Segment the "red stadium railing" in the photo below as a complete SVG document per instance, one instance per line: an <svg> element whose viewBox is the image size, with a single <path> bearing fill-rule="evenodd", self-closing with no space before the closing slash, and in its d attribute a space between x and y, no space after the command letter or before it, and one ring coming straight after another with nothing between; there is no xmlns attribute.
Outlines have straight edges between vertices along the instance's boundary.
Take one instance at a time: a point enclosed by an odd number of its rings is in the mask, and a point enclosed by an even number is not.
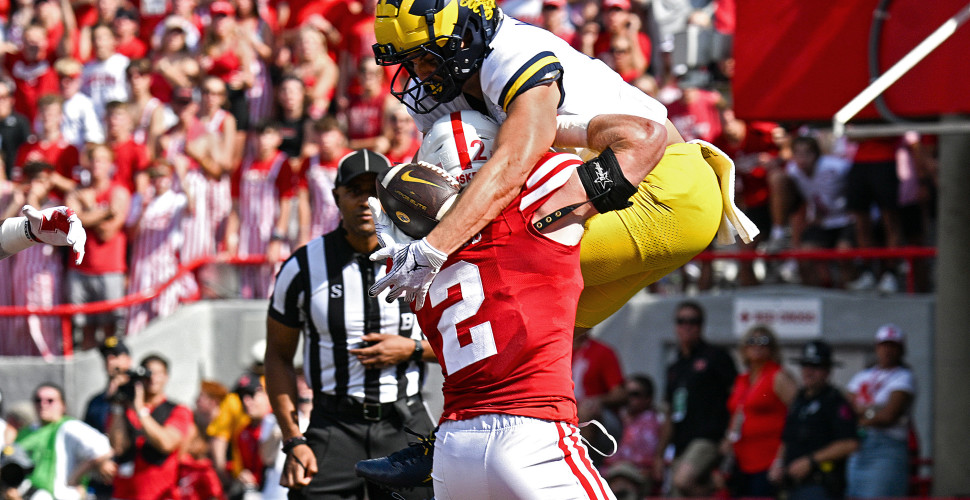
<svg viewBox="0 0 970 500"><path fill-rule="evenodd" d="M80 304L63 304L47 308L24 306L0 306L0 317L10 317L34 315L39 316L59 316L61 320L63 355L70 358L73 354L73 337L71 317L76 314L97 314L146 302L155 299L167 288L185 276L208 264L258 265L266 262L265 257L235 257L209 256L200 258L188 263L181 265L174 276L162 284L116 299ZM182 302L193 302L199 299L198 293L194 296L180 298Z"/></svg>
<svg viewBox="0 0 970 500"><path fill-rule="evenodd" d="M105 312L146 302L158 297L161 292L189 273L209 264L257 265L266 263L264 257L236 257L211 256L201 258L181 266L173 277L161 284L118 299L81 304L63 304L48 308L13 306L0 306L0 317L10 317L34 315L39 316L59 316L61 320L63 349L63 356L68 357L73 356L73 337L71 317L78 313L92 314ZM902 247L900 248L879 248L840 250L791 250L774 253L767 253L751 251L706 251L698 255L695 259L700 261L729 260L751 261L760 259L769 260L784 260L788 259L805 260L888 259L899 259L907 261L909 270L906 277L906 291L913 294L914 288L913 264L916 259L935 258L937 249L933 247ZM183 297L182 302L193 302L199 299L197 295L193 297Z"/></svg>

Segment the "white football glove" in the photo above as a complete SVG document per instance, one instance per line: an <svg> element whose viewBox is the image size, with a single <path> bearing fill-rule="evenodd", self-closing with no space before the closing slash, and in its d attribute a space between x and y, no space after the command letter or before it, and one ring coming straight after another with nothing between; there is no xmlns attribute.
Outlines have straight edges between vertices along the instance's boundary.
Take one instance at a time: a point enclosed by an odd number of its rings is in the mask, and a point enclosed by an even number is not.
<svg viewBox="0 0 970 500"><path fill-rule="evenodd" d="M416 301L415 310L419 310L423 307L424 301L431 283L445 262L448 256L428 243L426 237L422 239L405 243L399 243L379 249L370 256L370 260L375 261L392 258L392 266L386 275L375 283L369 290L370 296L377 296L387 288L391 289L387 297L387 302L392 302L403 295L407 302Z"/></svg>
<svg viewBox="0 0 970 500"><path fill-rule="evenodd" d="M390 217L383 209L379 199L372 197L368 197L368 204L375 222L376 233L381 247L384 248L392 246L398 243L410 243L414 239L403 232L395 225Z"/></svg>
<svg viewBox="0 0 970 500"><path fill-rule="evenodd" d="M25 205L21 211L28 221L31 236L38 241L56 246L69 246L73 248L76 264L81 264L85 251L86 233L79 218L71 208L61 206L38 210L30 205Z"/></svg>

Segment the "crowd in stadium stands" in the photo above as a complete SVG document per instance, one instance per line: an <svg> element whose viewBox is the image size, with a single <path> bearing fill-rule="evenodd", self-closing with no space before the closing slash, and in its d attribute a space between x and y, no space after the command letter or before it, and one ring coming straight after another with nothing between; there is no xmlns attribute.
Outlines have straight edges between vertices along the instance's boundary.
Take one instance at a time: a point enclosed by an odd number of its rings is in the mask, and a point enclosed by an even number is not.
<svg viewBox="0 0 970 500"><path fill-rule="evenodd" d="M212 256L266 257L268 264L239 268L238 296L266 299L276 269L292 250L335 227L337 214L330 191L338 159L355 148L372 148L398 163L412 159L421 137L404 109L388 92L393 69L376 66L372 57L374 0L18 0L0 4L2 68L0 79L0 211L10 217L26 202L45 207L66 203L77 211L88 232L87 254L81 265L67 263L62 250L39 245L0 263L9 279L0 292L0 305L44 307L117 298L163 284L183 265ZM736 162L739 204L763 231L758 240L744 248L766 251L930 244L935 190L935 141L917 135L852 143L835 141L809 124L744 121L732 110L730 45L735 22L733 0L510 0L497 2L511 15L549 29L590 56L602 59L627 81L662 101L684 138L710 140ZM907 263L894 260L823 263L769 260L764 264L739 260L731 287L784 281L829 287L897 292L905 272L915 272L917 291L930 291L926 262ZM109 313L74 317L76 347L87 350L111 334L135 335L154 318L172 313L181 299L211 296L212 285L203 271L185 277L151 302ZM58 354L65 351L58 317L0 318L0 355ZM711 289L728 273L705 260L653 286L653 291Z"/></svg>
<svg viewBox="0 0 970 500"><path fill-rule="evenodd" d="M677 351L660 386L644 373L624 375L613 347L591 337L577 341L572 360L581 419L599 417L617 443L611 444L605 432L587 425L592 458L619 500L636 500L648 497L772 498L784 491L788 498L899 498L915 492L917 472L911 464L920 451L912 416L918 386L904 361L906 334L892 323L881 326L874 335L874 364L855 374L844 389L830 382L831 367L839 365L839 353L822 340L804 343L800 356L783 361L774 332L765 326L753 326L742 337L735 351L743 366L740 374L728 349L705 342L705 314L698 302L682 301L674 312ZM111 336L99 346L108 383L102 392L85 402L74 402L78 419L68 415L64 390L53 382L38 383L30 401L9 401L0 397L0 494L4 498L113 499L171 498L194 499L284 499L287 493L279 484L284 459L281 433L264 386L266 341L254 343L250 363L230 388L213 380L202 380L193 404L170 402L165 388L171 374L167 357L152 352L135 360L124 341ZM313 404L313 392L298 369L296 409L301 430L306 430ZM797 380L782 363L787 361L799 365Z"/></svg>

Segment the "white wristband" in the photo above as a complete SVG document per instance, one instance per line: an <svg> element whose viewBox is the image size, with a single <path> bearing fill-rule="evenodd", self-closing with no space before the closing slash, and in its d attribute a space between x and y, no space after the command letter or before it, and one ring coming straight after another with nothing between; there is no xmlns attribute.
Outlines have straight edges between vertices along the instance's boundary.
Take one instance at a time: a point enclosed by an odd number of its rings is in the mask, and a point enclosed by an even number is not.
<svg viewBox="0 0 970 500"><path fill-rule="evenodd" d="M8 217L0 226L0 249L7 254L12 255L36 244L36 241L30 239L27 227L28 222L27 217Z"/></svg>
<svg viewBox="0 0 970 500"><path fill-rule="evenodd" d="M570 147L579 148L583 148L587 147L587 130L589 122L592 120L593 116L577 115L557 115L557 131L553 146L564 148Z"/></svg>

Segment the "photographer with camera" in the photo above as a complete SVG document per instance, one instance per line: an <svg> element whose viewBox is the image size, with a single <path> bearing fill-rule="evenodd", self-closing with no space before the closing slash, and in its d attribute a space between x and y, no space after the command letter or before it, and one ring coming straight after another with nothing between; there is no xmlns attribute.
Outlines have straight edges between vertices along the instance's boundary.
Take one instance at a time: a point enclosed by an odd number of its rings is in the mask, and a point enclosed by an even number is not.
<svg viewBox="0 0 970 500"><path fill-rule="evenodd" d="M84 422L103 433L108 434L108 421L112 402L123 403L123 396L118 389L127 384L132 388L129 375L133 362L128 347L116 336L106 337L99 347L103 360L108 383L104 391L96 395L88 402L84 415ZM112 492L112 486L110 482L106 483L96 480L91 480L88 484L89 491L99 500L110 500Z"/></svg>
<svg viewBox="0 0 970 500"><path fill-rule="evenodd" d="M128 372L130 383L119 387L116 402L112 404L108 436L118 464L118 472L115 478L112 497L121 500L142 500L177 497L178 465L178 449L188 435L193 424L193 415L188 407L168 401L165 390L169 377L169 362L159 355L153 354L144 358L138 368Z"/></svg>
<svg viewBox="0 0 970 500"><path fill-rule="evenodd" d="M0 499L5 500L54 500L50 493L35 486L27 477L34 469L34 465L23 449L16 445L3 446L0 452Z"/></svg>
<svg viewBox="0 0 970 500"><path fill-rule="evenodd" d="M82 499L82 490L77 486L86 474L108 481L115 474L115 466L108 441L102 433L81 421L67 416L63 390L57 385L48 382L40 385L34 390L33 399L39 422L19 431L16 442L30 457L35 467L29 477L33 485L50 492L56 499Z"/></svg>

